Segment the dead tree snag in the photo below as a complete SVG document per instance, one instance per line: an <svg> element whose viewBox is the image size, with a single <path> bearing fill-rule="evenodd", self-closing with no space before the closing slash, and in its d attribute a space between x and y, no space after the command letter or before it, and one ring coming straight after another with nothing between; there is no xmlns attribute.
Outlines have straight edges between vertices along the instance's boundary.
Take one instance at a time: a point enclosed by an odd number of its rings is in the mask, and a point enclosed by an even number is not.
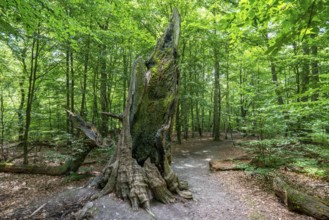
<svg viewBox="0 0 329 220"><path fill-rule="evenodd" d="M149 208L150 204L149 191L151 191L154 198L164 203L175 202L175 193L184 198L192 198L192 194L187 189L187 183L180 180L171 168L170 133L172 129L172 123L175 113L177 99L179 70L178 67L178 53L177 53L180 28L180 18L177 10L175 9L168 27L163 35L158 41L154 51L146 62L140 57L134 62L126 107L124 113L117 115L112 113L104 114L119 119L122 123L122 128L117 146L113 155L103 170L102 175L93 183L101 189L98 195L94 195L94 199L113 192L122 199L129 199L133 208L136 209L141 206L151 213ZM101 140L98 136L96 139Z"/></svg>

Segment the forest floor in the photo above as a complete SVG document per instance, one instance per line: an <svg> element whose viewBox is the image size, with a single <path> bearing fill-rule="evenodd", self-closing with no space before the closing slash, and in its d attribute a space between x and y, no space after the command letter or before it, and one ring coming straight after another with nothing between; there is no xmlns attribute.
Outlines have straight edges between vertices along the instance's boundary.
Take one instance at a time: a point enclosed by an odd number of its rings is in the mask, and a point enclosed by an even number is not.
<svg viewBox="0 0 329 220"><path fill-rule="evenodd" d="M281 204L270 189L265 179L260 176L241 171L210 172L208 164L211 159L225 159L237 157L245 154L245 152L239 148L233 146L233 142L228 140L215 142L209 137L189 139L181 145L173 145L173 167L180 178L188 181L194 197L192 201L184 201L166 205L154 202L151 208L158 219L241 219L313 219L313 218L290 212ZM88 178L77 180L76 176L58 177L54 177L39 175L13 174L0 173L0 219L6 219L12 213L22 209L16 208L28 206L34 201L42 201L42 205L47 198L52 198L60 192L70 189L83 186L88 180ZM129 207L128 203L121 201L111 195L100 199L93 204L97 207L98 212L94 214L94 219L151 219L149 215L144 211L133 212ZM98 173L101 169L102 165L89 165L88 169ZM302 179L311 184L319 184L314 180L303 177ZM67 215L63 218L64 215L53 219L73 219L72 215ZM92 162L96 158L89 158ZM299 177L291 177L299 180Z"/></svg>

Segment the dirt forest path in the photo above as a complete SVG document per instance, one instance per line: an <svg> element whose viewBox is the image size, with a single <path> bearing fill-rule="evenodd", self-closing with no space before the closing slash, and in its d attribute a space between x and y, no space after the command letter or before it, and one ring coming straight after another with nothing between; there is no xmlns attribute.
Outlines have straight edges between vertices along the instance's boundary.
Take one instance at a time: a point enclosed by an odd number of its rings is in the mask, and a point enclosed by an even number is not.
<svg viewBox="0 0 329 220"><path fill-rule="evenodd" d="M225 141L215 142L209 137L191 139L181 145L173 145L173 168L181 179L188 181L194 197L193 201L184 201L166 205L156 202L151 205L151 209L159 220L218 220L271 219L279 219L283 220L298 219L314 219L309 217L292 213L286 210L282 205L278 203L276 198L273 194L265 192L257 186L257 183L253 181L242 172L238 171L215 173L210 172L208 164L211 159L216 158L228 158L237 156L244 153L237 148L233 147L232 141ZM141 210L137 212L133 212L127 203L111 197L104 197L96 202L95 206L98 211L94 215L94 219L153 219L145 211Z"/></svg>
<svg viewBox="0 0 329 220"><path fill-rule="evenodd" d="M245 206L244 202L239 200L239 195L235 195L229 192L220 180L216 176L216 174L210 172L208 163L212 159L216 159L220 157L219 151L221 146L232 145L230 141L222 142L214 142L209 138L205 138L203 139L195 139L187 142L182 145L177 145L173 146L173 158L174 156L173 166L179 177L189 182L190 188L193 194L194 201L190 202L190 210L188 213L187 219L248 219L248 208ZM231 155L230 150L227 150L225 157Z"/></svg>
<svg viewBox="0 0 329 220"><path fill-rule="evenodd" d="M257 181L256 177L241 171L219 172L210 172L208 163L212 159L224 159L236 157L245 154L242 150L233 146L232 141L227 140L216 142L212 141L212 137L205 137L203 138L192 138L180 145L175 144L172 146L173 162L172 164L173 168L181 179L187 180L194 198L190 201L178 201L172 204L164 204L157 202L152 202L151 209L159 220L252 220L256 219L263 220L268 219L287 220L296 219L301 220L313 218L296 214L288 211L284 206L280 204L275 196L271 192L267 192L261 185L261 181ZM129 203L121 200L110 194L90 203L92 219L99 220L141 220L154 219L145 211L140 208L137 212L132 210ZM42 204L46 204L47 210L54 211L51 207L50 200L63 206L64 213L54 213L51 218L45 219L72 219L72 215L68 218L63 218L65 212L71 212L69 207L70 201L65 198L72 197L72 204L74 205L73 201L80 200L95 193L95 190L87 188L76 188L71 186L71 190L66 190L62 188L63 193L58 194L54 194L46 199L33 199L39 202L34 206L34 210ZM38 181L37 176L33 176L31 181ZM13 219L7 218L0 213L0 219ZM19 211L20 216L26 216L23 211ZM44 219L42 216L35 219ZM25 200L27 204L31 200ZM13 201L13 204L17 204L17 201ZM38 195L38 191L33 194ZM18 195L16 193L11 196Z"/></svg>
<svg viewBox="0 0 329 220"><path fill-rule="evenodd" d="M233 146L232 141L226 140L218 142L214 142L211 137L197 138L188 141L181 145L174 145L173 148L173 167L180 177L188 181L195 200L190 203L189 211L186 219L280 219L314 219L309 217L291 213L277 201L277 199L273 194L264 192L259 186L257 181L253 180L242 171L218 172L210 172L208 163L212 159L227 159L236 157L246 154L241 150Z"/></svg>

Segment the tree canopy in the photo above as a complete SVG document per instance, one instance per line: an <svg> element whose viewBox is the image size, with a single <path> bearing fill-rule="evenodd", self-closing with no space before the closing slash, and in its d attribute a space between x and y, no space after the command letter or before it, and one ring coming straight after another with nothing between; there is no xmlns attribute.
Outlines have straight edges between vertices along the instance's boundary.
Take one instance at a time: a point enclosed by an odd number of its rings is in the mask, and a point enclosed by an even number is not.
<svg viewBox="0 0 329 220"><path fill-rule="evenodd" d="M181 30L181 39L179 47L180 59L179 65L180 69L179 98L175 128L179 139L181 131L185 138L206 132L223 131L226 137L232 131L238 131L259 136L261 139L279 136L292 136L316 142L327 143L329 130L328 99L329 86L328 79L328 20L329 8L326 0L280 1L276 0L266 1L260 0L190 1L174 0L154 1L144 0L106 1L102 0L76 1L41 1L33 0L21 1L12 0L0 2L0 48L1 52L0 65L1 110L0 117L1 145L19 140L27 151L29 142L38 140L71 141L77 135L68 119L65 109L76 112L97 126L105 134L112 132L121 125L118 121L102 116L101 112L122 112L126 102L133 61L138 57L149 55L157 39L161 35L174 8L178 8L182 19Z"/></svg>

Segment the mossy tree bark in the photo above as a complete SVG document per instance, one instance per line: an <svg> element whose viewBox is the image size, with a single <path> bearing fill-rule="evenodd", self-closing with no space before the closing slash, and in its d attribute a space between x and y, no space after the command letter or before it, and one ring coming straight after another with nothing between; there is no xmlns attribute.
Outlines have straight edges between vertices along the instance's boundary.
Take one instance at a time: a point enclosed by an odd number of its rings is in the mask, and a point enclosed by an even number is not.
<svg viewBox="0 0 329 220"><path fill-rule="evenodd" d="M288 184L281 178L278 176L273 179L273 188L276 194L280 199L287 207L290 211L294 211L308 215L313 217L317 219L329 219L329 207L326 202L316 197L311 196L304 193L293 188Z"/></svg>
<svg viewBox="0 0 329 220"><path fill-rule="evenodd" d="M116 115L109 113L107 115L121 120L123 126L115 152L105 167L101 176L93 183L97 186L102 189L94 198L100 197L109 193L115 192L118 196L124 199L129 199L133 209L137 209L140 205L149 211L149 191L153 193L154 198L164 203L175 202L175 194L185 198L192 198L191 193L187 189L187 183L180 181L177 176L170 167L171 160L170 139L170 135L176 108L178 83L179 72L178 65L178 56L177 52L180 27L180 18L177 10L175 9L168 27L163 35L158 41L154 52L146 62L139 58L134 63L127 102L124 114Z"/></svg>

